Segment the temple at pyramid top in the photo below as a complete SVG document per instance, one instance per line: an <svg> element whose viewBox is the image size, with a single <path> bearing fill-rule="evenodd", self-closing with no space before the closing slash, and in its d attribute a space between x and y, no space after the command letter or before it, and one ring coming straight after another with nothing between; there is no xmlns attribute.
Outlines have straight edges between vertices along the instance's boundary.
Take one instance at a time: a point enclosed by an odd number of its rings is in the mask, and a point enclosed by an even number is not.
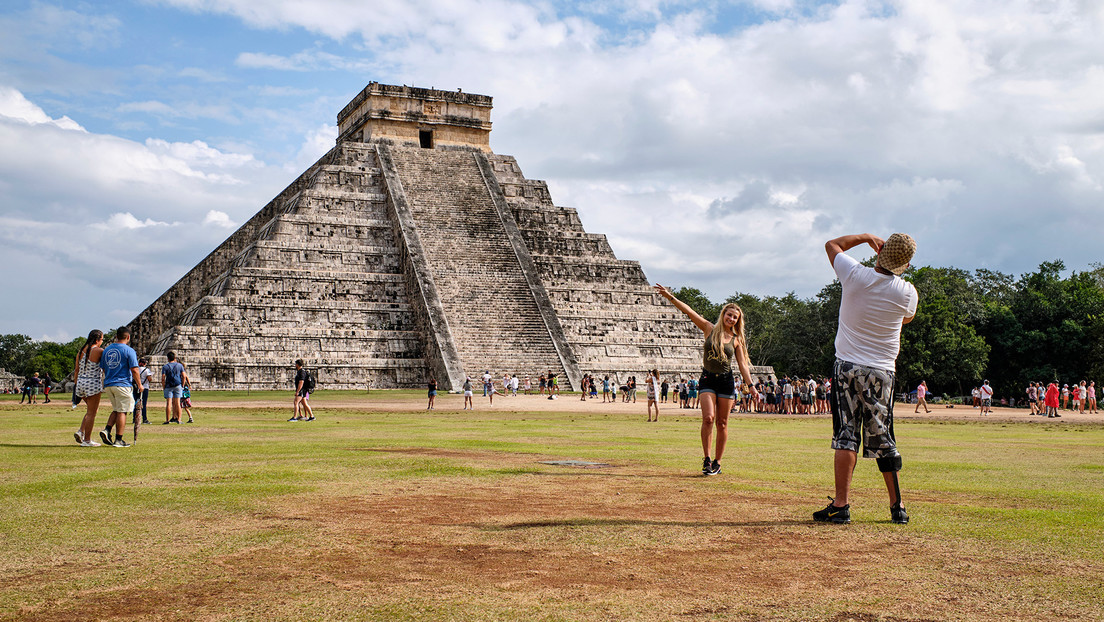
<svg viewBox="0 0 1104 622"><path fill-rule="evenodd" d="M131 322L133 347L157 363L170 350L185 364L195 389L288 389L295 359L304 359L322 388L351 389L424 386L431 377L444 389L459 389L470 376L516 374L535 383L539 375L557 375L562 387L579 388L582 375L608 376L617 386L656 367L669 380L699 373L702 357L702 333L678 310L654 293L638 262L617 259L604 235L585 232L576 210L554 205L545 182L525 178L515 159L489 149L491 98L483 95L371 83L359 93L338 115L339 135L334 146Z"/></svg>
<svg viewBox="0 0 1104 622"><path fill-rule="evenodd" d="M423 148L450 147L474 148L489 152L490 115L493 101L489 96L415 87L386 85L371 81L338 115L339 140L365 142L385 140L400 145L417 146Z"/></svg>

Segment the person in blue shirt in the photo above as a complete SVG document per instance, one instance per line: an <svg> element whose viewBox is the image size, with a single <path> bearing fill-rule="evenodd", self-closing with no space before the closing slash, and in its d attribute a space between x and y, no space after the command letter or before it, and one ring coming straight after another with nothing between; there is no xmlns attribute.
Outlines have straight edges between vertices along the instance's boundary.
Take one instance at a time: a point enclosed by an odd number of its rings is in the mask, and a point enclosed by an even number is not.
<svg viewBox="0 0 1104 622"><path fill-rule="evenodd" d="M181 400L183 396L183 388L186 384L190 384L183 365L177 361L174 351L170 351L166 354L168 361L162 368L161 379L163 390L163 395L166 400L166 417L163 425L174 423L179 424L181 413Z"/></svg>
<svg viewBox="0 0 1104 622"><path fill-rule="evenodd" d="M104 373L104 394L108 396L112 405L112 411L105 429L99 433L104 444L116 447L130 447L123 438L127 414L133 411L135 403L132 387L141 386L137 354L128 344L131 336L129 327L123 326L116 330L115 342L103 350L99 364ZM116 427L116 436L114 442L110 439L112 426Z"/></svg>

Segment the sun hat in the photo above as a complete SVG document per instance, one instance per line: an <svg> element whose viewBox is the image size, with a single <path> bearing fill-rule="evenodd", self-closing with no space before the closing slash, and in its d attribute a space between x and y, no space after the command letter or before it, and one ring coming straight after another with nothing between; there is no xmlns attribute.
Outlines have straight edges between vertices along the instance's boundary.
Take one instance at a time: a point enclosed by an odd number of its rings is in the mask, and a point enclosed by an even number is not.
<svg viewBox="0 0 1104 622"><path fill-rule="evenodd" d="M893 233L885 242L878 255L877 264L896 275L902 274L906 269L916 250L916 242L910 235L902 233Z"/></svg>

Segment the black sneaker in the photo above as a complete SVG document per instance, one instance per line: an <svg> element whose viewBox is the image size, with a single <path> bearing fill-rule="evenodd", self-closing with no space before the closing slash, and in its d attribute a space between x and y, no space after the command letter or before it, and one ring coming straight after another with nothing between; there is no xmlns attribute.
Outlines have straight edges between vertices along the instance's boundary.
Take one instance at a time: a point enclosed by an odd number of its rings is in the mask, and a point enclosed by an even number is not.
<svg viewBox="0 0 1104 622"><path fill-rule="evenodd" d="M712 468L712 461L707 455L703 460L702 471L703 475L710 475Z"/></svg>
<svg viewBox="0 0 1104 622"><path fill-rule="evenodd" d="M112 445L113 443L109 430L105 429L100 431L99 435L105 446L106 445Z"/></svg>
<svg viewBox="0 0 1104 622"><path fill-rule="evenodd" d="M891 522L898 524L908 524L909 518L905 510L904 504L891 506Z"/></svg>
<svg viewBox="0 0 1104 622"><path fill-rule="evenodd" d="M716 475L721 473L721 466L718 460L713 460L711 463L709 473L708 471L707 475Z"/></svg>
<svg viewBox="0 0 1104 622"><path fill-rule="evenodd" d="M124 440L124 439L120 437L115 440L115 442L110 444L114 447L118 447L122 448L129 447L132 446Z"/></svg>
<svg viewBox="0 0 1104 622"><path fill-rule="evenodd" d="M819 522L829 522L839 524L845 524L850 523L850 516L849 505L838 507L833 504L835 500L829 496L830 502L825 509L813 513L813 520Z"/></svg>

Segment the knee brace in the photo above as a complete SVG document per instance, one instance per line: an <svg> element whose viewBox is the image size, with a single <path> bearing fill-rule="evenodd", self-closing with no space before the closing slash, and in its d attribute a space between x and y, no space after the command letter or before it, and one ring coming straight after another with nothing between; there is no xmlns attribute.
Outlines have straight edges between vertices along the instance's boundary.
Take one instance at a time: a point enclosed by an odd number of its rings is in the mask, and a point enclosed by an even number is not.
<svg viewBox="0 0 1104 622"><path fill-rule="evenodd" d="M901 471L902 465L902 459L900 455L895 455L897 456L876 458L876 461L880 472L884 473Z"/></svg>

